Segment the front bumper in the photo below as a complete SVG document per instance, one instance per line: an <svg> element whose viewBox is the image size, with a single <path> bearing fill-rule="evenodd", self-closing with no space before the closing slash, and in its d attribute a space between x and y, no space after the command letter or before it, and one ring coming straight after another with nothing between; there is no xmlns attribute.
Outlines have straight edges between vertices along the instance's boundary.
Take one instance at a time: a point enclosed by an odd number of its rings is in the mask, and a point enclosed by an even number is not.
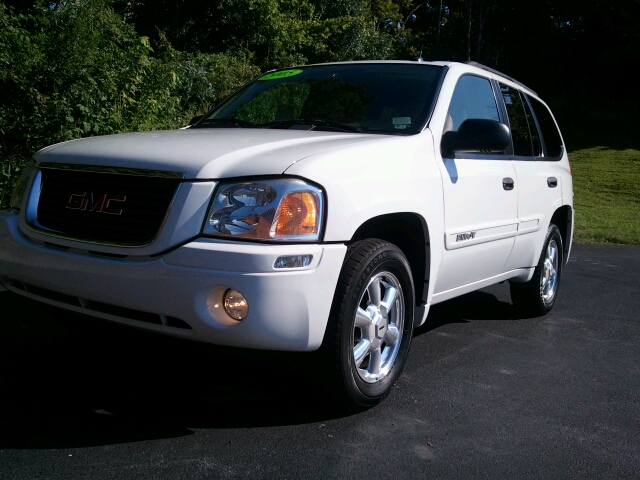
<svg viewBox="0 0 640 480"><path fill-rule="evenodd" d="M222 345L279 350L306 351L317 349L322 342L336 285L346 250L344 244L316 244L270 245L198 239L160 257L129 257L125 259L106 258L85 252L64 250L34 242L24 235L18 225L19 214L6 210L0 213L0 283L9 290L56 306L156 332ZM237 322L227 316L222 307L222 296L228 287L245 295L249 305L249 313L243 321ZM310 255L314 255L311 264L306 267L293 269L275 269L273 265L277 257L285 255ZM154 323L144 319L159 319Z"/></svg>

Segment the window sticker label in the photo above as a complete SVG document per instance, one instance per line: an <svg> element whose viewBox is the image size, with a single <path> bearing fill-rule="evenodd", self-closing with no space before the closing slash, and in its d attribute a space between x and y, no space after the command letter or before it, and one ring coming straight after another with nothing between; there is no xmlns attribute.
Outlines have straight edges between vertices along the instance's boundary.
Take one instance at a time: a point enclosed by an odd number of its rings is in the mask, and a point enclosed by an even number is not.
<svg viewBox="0 0 640 480"><path fill-rule="evenodd" d="M411 124L411 117L393 117L392 120L393 126L394 124L395 129L404 129L408 128Z"/></svg>
<svg viewBox="0 0 640 480"><path fill-rule="evenodd" d="M392 121L394 125L411 125L411 117L394 117L393 116Z"/></svg>
<svg viewBox="0 0 640 480"><path fill-rule="evenodd" d="M302 73L302 70L298 69L293 69L291 70L286 70L269 73L259 78L259 80L268 80L279 79L293 76Z"/></svg>

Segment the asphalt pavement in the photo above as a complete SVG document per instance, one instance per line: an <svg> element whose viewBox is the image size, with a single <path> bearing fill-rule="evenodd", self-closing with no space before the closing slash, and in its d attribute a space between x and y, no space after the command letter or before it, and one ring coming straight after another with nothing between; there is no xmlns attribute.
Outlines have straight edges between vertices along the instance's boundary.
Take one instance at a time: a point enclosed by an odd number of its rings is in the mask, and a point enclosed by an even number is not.
<svg viewBox="0 0 640 480"><path fill-rule="evenodd" d="M349 414L332 406L317 381L318 355L290 354L223 348L154 335L89 319L55 319L40 305L7 292L0 293L0 479L61 479L350 478L640 478L640 247L576 245L562 278L558 301L552 313L540 318L520 319L511 307L508 284L500 284L433 307L426 324L416 332L405 370L391 394L381 405L362 413Z"/></svg>

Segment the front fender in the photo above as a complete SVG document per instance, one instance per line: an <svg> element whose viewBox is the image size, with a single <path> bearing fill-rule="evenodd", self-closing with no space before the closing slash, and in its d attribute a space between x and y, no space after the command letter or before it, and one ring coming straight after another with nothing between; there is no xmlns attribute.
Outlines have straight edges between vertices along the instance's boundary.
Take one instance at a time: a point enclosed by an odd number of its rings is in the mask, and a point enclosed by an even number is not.
<svg viewBox="0 0 640 480"><path fill-rule="evenodd" d="M440 263L444 246L444 212L441 175L437 165L430 131L426 130L420 134L411 136L380 136L379 140L335 149L310 156L289 167L284 173L303 177L318 183L325 188L327 196L327 217L324 242L348 242L361 225L370 219L384 215L405 212L414 212L424 218L430 233L431 280L429 300L432 294L433 281Z"/></svg>

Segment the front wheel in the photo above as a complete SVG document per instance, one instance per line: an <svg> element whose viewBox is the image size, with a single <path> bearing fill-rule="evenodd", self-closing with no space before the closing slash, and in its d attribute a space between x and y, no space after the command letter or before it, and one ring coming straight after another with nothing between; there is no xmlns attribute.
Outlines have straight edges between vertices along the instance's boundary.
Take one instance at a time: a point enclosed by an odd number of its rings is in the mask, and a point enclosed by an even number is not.
<svg viewBox="0 0 640 480"><path fill-rule="evenodd" d="M350 406L362 409L376 405L389 393L403 369L408 353L413 330L414 300L414 287L409 265L402 251L389 242L375 239L368 239L350 245L345 258L334 298L325 343L332 353L337 366L336 379L338 393Z"/></svg>

